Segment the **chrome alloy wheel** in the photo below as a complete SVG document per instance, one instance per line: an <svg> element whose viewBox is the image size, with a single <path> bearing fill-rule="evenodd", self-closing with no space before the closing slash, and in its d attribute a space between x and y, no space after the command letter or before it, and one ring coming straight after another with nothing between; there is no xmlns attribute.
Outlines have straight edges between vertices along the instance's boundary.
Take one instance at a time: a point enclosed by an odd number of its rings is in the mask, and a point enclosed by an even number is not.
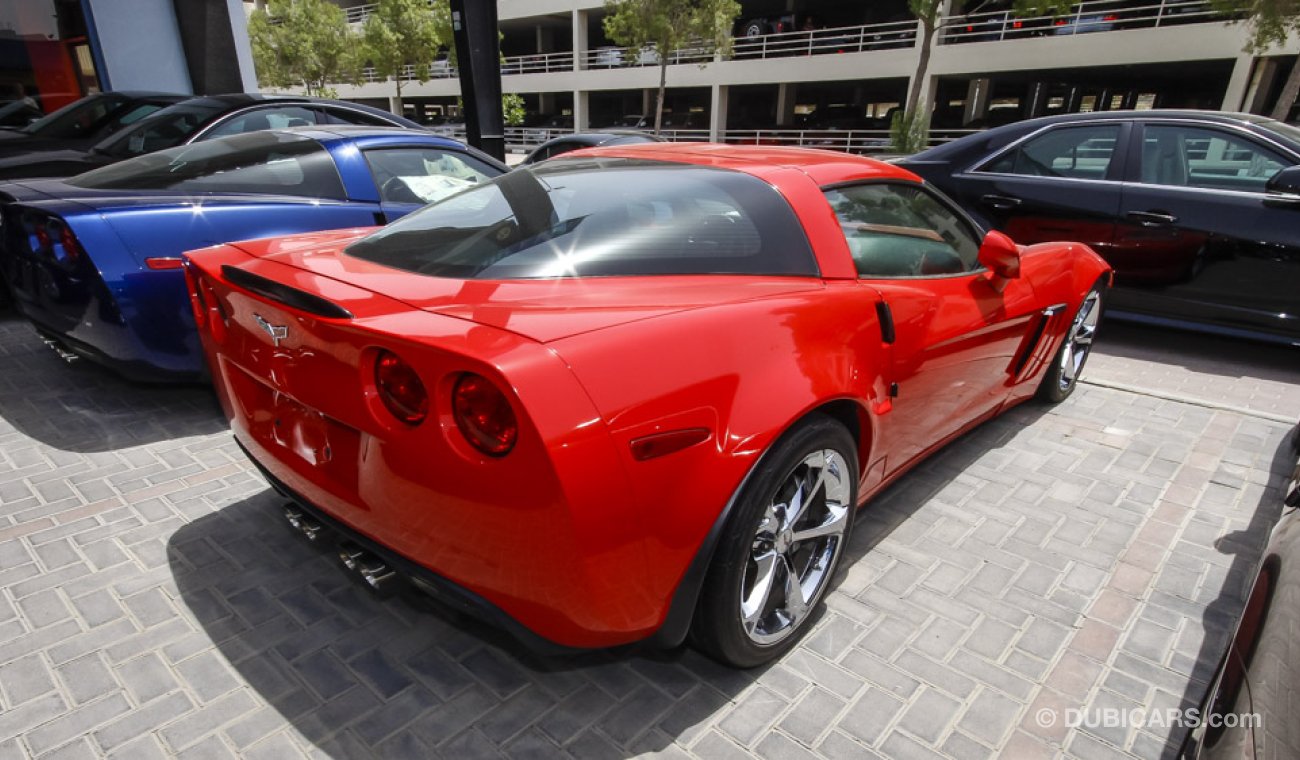
<svg viewBox="0 0 1300 760"><path fill-rule="evenodd" d="M1087 295L1081 305L1066 336L1065 344L1061 353L1061 370L1059 374L1059 383L1061 390L1068 390L1076 383L1084 363L1092 347L1101 310L1100 306L1101 294L1098 290L1092 290Z"/></svg>
<svg viewBox="0 0 1300 760"><path fill-rule="evenodd" d="M772 645L791 635L810 611L827 584L842 544L850 516L853 470L836 450L822 449L808 454L785 478L758 524L741 579L740 613L744 633L758 645Z"/></svg>

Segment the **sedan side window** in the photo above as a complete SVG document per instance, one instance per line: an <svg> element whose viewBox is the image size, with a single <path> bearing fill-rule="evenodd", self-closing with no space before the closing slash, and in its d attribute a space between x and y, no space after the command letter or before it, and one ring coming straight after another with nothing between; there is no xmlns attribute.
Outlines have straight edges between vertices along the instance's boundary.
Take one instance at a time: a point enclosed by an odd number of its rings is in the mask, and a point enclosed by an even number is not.
<svg viewBox="0 0 1300 760"><path fill-rule="evenodd" d="M498 170L465 153L434 148L408 148L367 149L364 154L383 201L393 203L424 204L436 201L500 174Z"/></svg>
<svg viewBox="0 0 1300 760"><path fill-rule="evenodd" d="M1257 192L1263 192L1267 180L1291 163L1277 153L1245 139L1214 129L1177 125L1149 125L1144 128L1141 181L1146 184Z"/></svg>
<svg viewBox="0 0 1300 760"><path fill-rule="evenodd" d="M1086 179L1105 179L1115 152L1121 128L1118 124L1055 128L1019 144L980 167L977 171L1009 174Z"/></svg>
<svg viewBox="0 0 1300 760"><path fill-rule="evenodd" d="M268 108L259 109L235 116L218 125L203 136L204 140L266 129L307 126L314 126L317 122L316 113L308 108L292 106L290 107Z"/></svg>
<svg viewBox="0 0 1300 760"><path fill-rule="evenodd" d="M900 277L960 274L977 268L979 243L974 231L966 221L922 188L914 185L874 183L826 190L825 195L835 212L850 249L859 275L863 277Z"/></svg>

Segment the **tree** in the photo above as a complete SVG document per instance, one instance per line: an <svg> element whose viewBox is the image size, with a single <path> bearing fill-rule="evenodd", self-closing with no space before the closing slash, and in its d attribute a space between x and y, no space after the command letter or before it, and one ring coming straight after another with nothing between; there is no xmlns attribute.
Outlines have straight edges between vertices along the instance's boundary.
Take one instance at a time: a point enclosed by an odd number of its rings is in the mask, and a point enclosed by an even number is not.
<svg viewBox="0 0 1300 760"><path fill-rule="evenodd" d="M263 86L285 88L303 86L309 96L329 92L328 83L355 79L355 73L352 63L353 37L342 9L324 0L269 0L266 8L253 11L249 20L249 35L259 82Z"/></svg>
<svg viewBox="0 0 1300 760"><path fill-rule="evenodd" d="M920 48L917 68L909 89L904 109L894 115L891 125L891 143L894 150L904 153L912 153L924 148L928 135L928 103L920 103L920 95L925 86L925 80L931 55L934 35L941 17L944 0L908 0L909 9L920 23L919 40Z"/></svg>
<svg viewBox="0 0 1300 760"><path fill-rule="evenodd" d="M603 23L606 35L615 42L630 49L633 55L639 55L642 49L652 45L657 56L660 74L655 107L654 131L657 136L661 130L668 61L672 55L686 48L711 56L716 53L728 54L731 49L731 30L742 7L734 0L605 0L606 16Z"/></svg>
<svg viewBox="0 0 1300 760"><path fill-rule="evenodd" d="M451 27L449 3L445 0L379 0L362 27L363 57L367 59L381 78L393 77L396 88L395 110L400 114L402 110L401 93L405 66L410 65L414 68L414 78L422 83L428 81L432 62L441 48L451 45Z"/></svg>
<svg viewBox="0 0 1300 760"><path fill-rule="evenodd" d="M1243 17L1248 27L1249 38L1245 50L1254 54L1261 54L1273 48L1284 46L1292 34L1300 34L1300 0L1212 0L1213 7L1222 13ZM1271 113L1273 119L1286 120L1300 93L1300 59L1293 66Z"/></svg>

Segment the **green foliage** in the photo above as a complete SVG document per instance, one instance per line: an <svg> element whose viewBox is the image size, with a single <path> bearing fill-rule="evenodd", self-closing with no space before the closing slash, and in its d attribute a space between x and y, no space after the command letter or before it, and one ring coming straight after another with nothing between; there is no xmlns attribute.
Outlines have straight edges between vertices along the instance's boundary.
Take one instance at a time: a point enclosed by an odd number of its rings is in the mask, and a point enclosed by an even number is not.
<svg viewBox="0 0 1300 760"><path fill-rule="evenodd" d="M376 7L363 24L361 38L361 54L382 78L394 78L399 110L401 98L402 76L406 65L413 66L415 79L423 83L430 78L431 64L441 48L452 44L449 3L445 0L438 0L432 4L424 0L378 0Z"/></svg>
<svg viewBox="0 0 1300 760"><path fill-rule="evenodd" d="M502 101L504 124L507 126L519 126L523 124L526 116L525 101L521 95L512 93L503 94Z"/></svg>
<svg viewBox="0 0 1300 760"><path fill-rule="evenodd" d="M894 114L890 127L890 147L892 151L902 154L913 154L925 149L928 141L929 115L923 111L906 112L900 111Z"/></svg>
<svg viewBox="0 0 1300 760"><path fill-rule="evenodd" d="M304 87L308 95L324 93L329 82L352 81L356 78L353 37L342 9L324 0L269 0L265 10L255 10L249 18L249 35L260 86L283 88Z"/></svg>
<svg viewBox="0 0 1300 760"><path fill-rule="evenodd" d="M732 41L731 30L742 8L736 0L605 0L606 15L603 24L606 35L617 44L630 48L635 57L643 47L653 46L659 58L660 74L655 117L655 133L660 132L668 59L676 52L687 49L705 54L730 54Z"/></svg>
<svg viewBox="0 0 1300 760"><path fill-rule="evenodd" d="M1281 47L1287 42L1289 34L1300 32L1300 0L1210 0L1214 9L1227 15L1243 17L1249 26L1249 38L1247 50L1254 53L1263 53L1274 47Z"/></svg>

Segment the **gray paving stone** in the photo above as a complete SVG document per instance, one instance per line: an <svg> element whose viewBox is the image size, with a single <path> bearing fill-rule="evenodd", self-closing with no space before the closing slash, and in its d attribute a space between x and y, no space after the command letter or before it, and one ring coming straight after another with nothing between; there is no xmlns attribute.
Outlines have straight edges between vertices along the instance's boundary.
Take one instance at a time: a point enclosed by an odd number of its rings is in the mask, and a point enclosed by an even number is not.
<svg viewBox="0 0 1300 760"><path fill-rule="evenodd" d="M897 726L933 745L937 744L940 738L947 733L949 725L961 705L960 701L929 688L922 691L904 713Z"/></svg>

